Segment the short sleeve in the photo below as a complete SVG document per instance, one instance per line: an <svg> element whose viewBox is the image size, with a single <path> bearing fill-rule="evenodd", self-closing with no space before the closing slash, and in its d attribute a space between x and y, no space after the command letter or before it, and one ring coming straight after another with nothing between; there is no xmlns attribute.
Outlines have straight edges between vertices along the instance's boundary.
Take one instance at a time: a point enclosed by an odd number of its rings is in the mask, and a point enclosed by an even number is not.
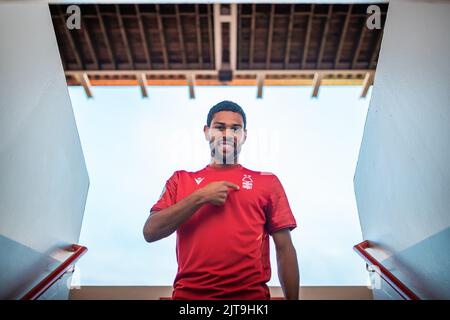
<svg viewBox="0 0 450 320"><path fill-rule="evenodd" d="M157 211L167 208L171 206L176 203L176 199L178 182L178 171L175 171L172 175L166 182L164 186L161 194L158 201L151 207L150 212Z"/></svg>
<svg viewBox="0 0 450 320"><path fill-rule="evenodd" d="M279 230L286 228L292 230L297 227L297 224L294 216L292 212L286 195L283 187L281 183L276 175L272 175L272 180L270 188L271 191L269 195L267 210L267 226L269 234L271 234Z"/></svg>

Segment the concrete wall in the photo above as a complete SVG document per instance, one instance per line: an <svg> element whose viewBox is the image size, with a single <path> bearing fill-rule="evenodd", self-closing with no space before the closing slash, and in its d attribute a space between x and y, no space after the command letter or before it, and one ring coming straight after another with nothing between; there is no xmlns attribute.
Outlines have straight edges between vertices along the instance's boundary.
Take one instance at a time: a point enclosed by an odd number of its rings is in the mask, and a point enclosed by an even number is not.
<svg viewBox="0 0 450 320"><path fill-rule="evenodd" d="M377 71L354 180L354 184L363 237L375 243L376 247L373 252L396 276L402 280L422 298L450 298L450 228L450 58L450 45L448 33L450 29L450 3L446 1L391 1L387 18Z"/></svg>
<svg viewBox="0 0 450 320"><path fill-rule="evenodd" d="M0 4L0 217L0 298L18 298L59 263L57 254L61 254L61 247L78 242L89 183L87 172L53 28L48 5L14 1Z"/></svg>

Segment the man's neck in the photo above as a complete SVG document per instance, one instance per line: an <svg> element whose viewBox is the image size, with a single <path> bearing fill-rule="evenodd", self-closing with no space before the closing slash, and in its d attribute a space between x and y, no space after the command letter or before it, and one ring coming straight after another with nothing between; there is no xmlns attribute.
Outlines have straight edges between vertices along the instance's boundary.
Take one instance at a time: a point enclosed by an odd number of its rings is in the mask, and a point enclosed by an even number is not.
<svg viewBox="0 0 450 320"><path fill-rule="evenodd" d="M214 168L217 168L230 167L230 168L239 166L240 165L237 159L232 163L226 164L228 163L223 163L215 162L217 161L213 158L212 158L209 165Z"/></svg>

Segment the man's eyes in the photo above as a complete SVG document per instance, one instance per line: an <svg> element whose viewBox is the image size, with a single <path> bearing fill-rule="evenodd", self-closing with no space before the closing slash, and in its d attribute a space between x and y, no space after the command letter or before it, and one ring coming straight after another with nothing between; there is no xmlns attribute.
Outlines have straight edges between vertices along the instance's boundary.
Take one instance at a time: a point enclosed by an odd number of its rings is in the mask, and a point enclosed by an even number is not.
<svg viewBox="0 0 450 320"><path fill-rule="evenodd" d="M215 127L215 129L220 130L222 131L226 129L225 127ZM237 131L235 130L239 130L242 128L238 127L234 127L230 129Z"/></svg>

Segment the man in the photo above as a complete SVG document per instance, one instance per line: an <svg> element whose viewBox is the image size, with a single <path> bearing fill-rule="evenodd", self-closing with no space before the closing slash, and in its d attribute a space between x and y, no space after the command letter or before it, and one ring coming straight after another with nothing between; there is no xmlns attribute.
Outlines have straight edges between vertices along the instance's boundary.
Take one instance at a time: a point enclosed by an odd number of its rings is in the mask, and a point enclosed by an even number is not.
<svg viewBox="0 0 450 320"><path fill-rule="evenodd" d="M222 101L210 109L203 131L211 149L211 161L205 168L197 172L177 171L167 180L159 200L153 205L143 230L144 236L147 242L153 242L177 232L176 248L178 269L174 284L172 299L270 299L269 287L265 284L270 280L271 274L269 250L269 233L273 238L276 249L279 279L286 299L298 299L299 285L299 274L296 254L289 232L297 226L283 188L275 174L252 171L239 164L238 157L247 136L246 115L240 106L230 101Z"/></svg>

